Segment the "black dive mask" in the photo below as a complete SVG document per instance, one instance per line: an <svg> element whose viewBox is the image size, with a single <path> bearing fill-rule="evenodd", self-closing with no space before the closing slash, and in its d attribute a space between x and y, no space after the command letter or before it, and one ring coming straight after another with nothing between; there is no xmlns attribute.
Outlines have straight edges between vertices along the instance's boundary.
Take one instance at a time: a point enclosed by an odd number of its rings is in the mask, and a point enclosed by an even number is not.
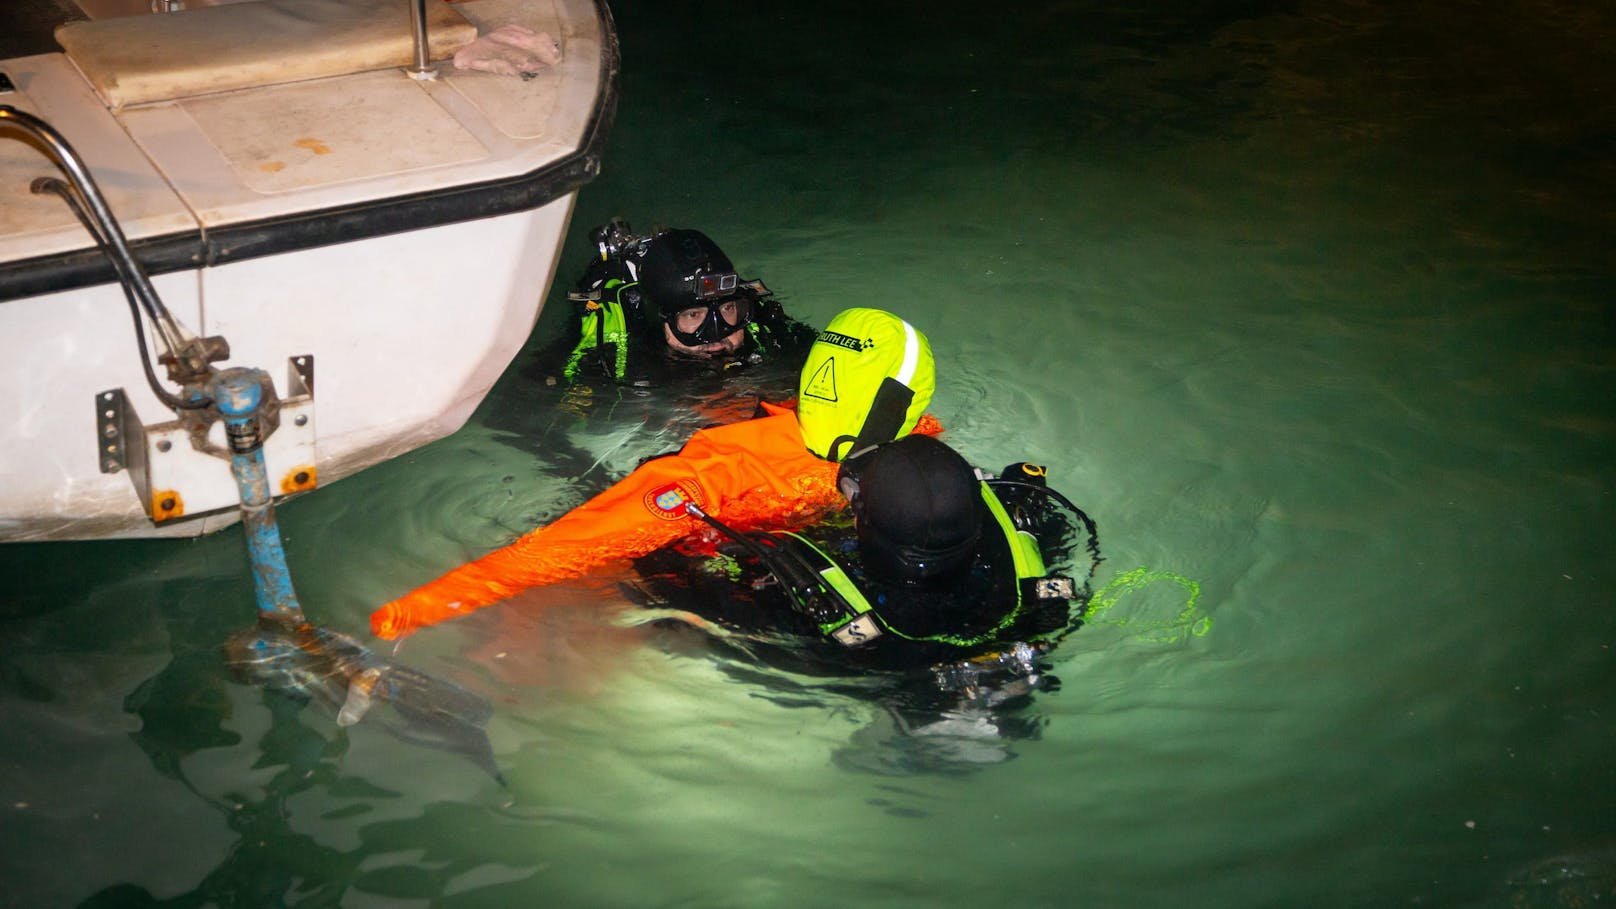
<svg viewBox="0 0 1616 909"><path fill-rule="evenodd" d="M673 336L685 346L695 347L719 342L746 326L752 320L753 308L751 299L744 294L738 294L721 300L717 299L702 301L667 314L665 320Z"/></svg>

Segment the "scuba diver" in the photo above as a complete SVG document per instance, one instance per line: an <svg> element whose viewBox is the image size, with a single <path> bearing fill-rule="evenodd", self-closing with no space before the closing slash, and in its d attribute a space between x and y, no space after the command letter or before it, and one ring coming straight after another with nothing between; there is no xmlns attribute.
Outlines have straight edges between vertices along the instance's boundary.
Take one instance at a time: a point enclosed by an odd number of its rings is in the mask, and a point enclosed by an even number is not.
<svg viewBox="0 0 1616 909"><path fill-rule="evenodd" d="M761 281L741 279L728 257L703 232L667 229L641 237L619 218L590 232L596 251L570 295L572 317L520 370L527 381L524 406L496 410L489 419L508 438L543 451L553 473L579 489L599 488L601 479L618 479L641 459L678 443L705 426L747 420L755 414L760 401L781 401L795 394L798 372L815 338L815 330L786 316L778 300Z"/></svg>
<svg viewBox="0 0 1616 909"><path fill-rule="evenodd" d="M695 636L725 671L771 690L784 704L827 703L826 695L842 695L879 707L872 720L832 754L838 764L877 773L965 772L1010 758L1012 740L1036 738L1045 722L1032 707L1034 693L1060 686L1044 656L1080 625L1099 551L1093 521L1045 482L1045 469L1029 463L1011 464L997 477L975 469L948 445L931 436L915 434L855 453L843 461L837 479L851 507L802 530L745 533L698 512L717 535L670 545L634 560L635 578L620 585L630 601L657 611L649 623L678 641ZM1090 563L1079 579L1065 574L1079 530L1086 535Z"/></svg>
<svg viewBox="0 0 1616 909"><path fill-rule="evenodd" d="M597 252L569 297L577 306L577 331L569 334L561 376L568 384L589 378L604 378L619 383L648 386L693 372L723 372L776 357L786 358L792 368L798 365L815 337L812 329L787 317L778 301L760 280L742 280L723 251L704 232L674 228L643 236L634 234L626 221L616 218L589 233Z"/></svg>
<svg viewBox="0 0 1616 909"><path fill-rule="evenodd" d="M1047 486L1044 467L1014 463L997 477L974 468L950 446L932 436L916 434L858 451L843 460L836 481L850 508L798 531L741 532L696 507L689 509L717 533L665 546L634 561L638 579L629 583L639 602L682 610L761 646L788 651L799 667L819 663L831 669L928 670L954 665L986 671L988 662L1025 663L1065 634L1079 586L1073 578L1049 570L1069 557L1076 525L1087 531L1092 555L1098 554L1091 520L1065 497Z"/></svg>

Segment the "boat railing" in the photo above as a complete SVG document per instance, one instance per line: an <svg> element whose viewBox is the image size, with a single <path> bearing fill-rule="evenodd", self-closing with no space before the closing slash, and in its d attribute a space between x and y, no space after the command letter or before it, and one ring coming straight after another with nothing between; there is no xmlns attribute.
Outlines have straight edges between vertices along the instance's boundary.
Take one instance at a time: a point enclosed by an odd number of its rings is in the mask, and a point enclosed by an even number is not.
<svg viewBox="0 0 1616 909"><path fill-rule="evenodd" d="M425 0L405 0L409 5L414 46L414 65L409 71L412 77L421 81L436 78L436 72L430 65L429 43L426 16Z"/></svg>

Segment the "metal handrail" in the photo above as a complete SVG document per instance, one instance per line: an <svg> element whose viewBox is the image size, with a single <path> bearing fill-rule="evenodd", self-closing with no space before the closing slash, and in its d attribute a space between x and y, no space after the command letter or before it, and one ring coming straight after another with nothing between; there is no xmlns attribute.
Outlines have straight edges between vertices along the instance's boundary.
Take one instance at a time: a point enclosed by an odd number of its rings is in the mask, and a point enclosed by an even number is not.
<svg viewBox="0 0 1616 909"><path fill-rule="evenodd" d="M0 124L8 122L37 139L61 172L68 177L78 198L93 220L92 230L107 247L117 272L131 282L140 301L170 351L179 351L190 337L173 319L161 302L144 269L131 253L128 243L93 177L80 156L57 130L41 118L8 105L0 105ZM33 191L48 191L48 184L37 184Z"/></svg>
<svg viewBox="0 0 1616 909"><path fill-rule="evenodd" d="M429 51L425 7L426 0L408 0L414 41L414 65L409 71L410 77L420 80L436 79L436 72L429 64Z"/></svg>
<svg viewBox="0 0 1616 909"><path fill-rule="evenodd" d="M220 337L199 338L176 320L162 302L143 266L134 256L122 230L83 159L54 127L39 117L8 105L0 105L0 127L10 126L31 137L69 182L48 176L35 179L29 188L36 194L53 193L63 199L113 265L135 317L138 344L149 383L159 400L174 410L205 408L210 402L207 395L192 387L204 382L211 374L211 363L229 358L228 344ZM162 360L168 365L170 379L188 390L184 398L177 397L161 387L151 369L138 316L143 310L166 350Z"/></svg>

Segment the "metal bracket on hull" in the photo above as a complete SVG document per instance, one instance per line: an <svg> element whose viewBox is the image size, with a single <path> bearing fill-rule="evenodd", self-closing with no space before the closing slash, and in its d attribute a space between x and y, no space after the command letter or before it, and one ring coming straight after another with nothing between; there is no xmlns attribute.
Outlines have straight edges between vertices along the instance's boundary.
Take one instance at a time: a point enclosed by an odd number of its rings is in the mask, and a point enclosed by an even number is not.
<svg viewBox="0 0 1616 909"><path fill-rule="evenodd" d="M144 466L145 432L123 389L115 388L96 395L97 439L101 473L112 474L131 468L137 487L143 478ZM130 457L136 458L140 463L131 465Z"/></svg>
<svg viewBox="0 0 1616 909"><path fill-rule="evenodd" d="M227 441L222 423L214 419L198 433L196 421L174 420L144 425L121 387L96 394L97 457L103 474L127 471L142 506L154 524L240 506L239 492L229 469ZM285 396L269 408L278 411L278 428L269 431L262 445L272 493L278 497L315 488L318 484L314 411L314 358L309 354L289 358Z"/></svg>

